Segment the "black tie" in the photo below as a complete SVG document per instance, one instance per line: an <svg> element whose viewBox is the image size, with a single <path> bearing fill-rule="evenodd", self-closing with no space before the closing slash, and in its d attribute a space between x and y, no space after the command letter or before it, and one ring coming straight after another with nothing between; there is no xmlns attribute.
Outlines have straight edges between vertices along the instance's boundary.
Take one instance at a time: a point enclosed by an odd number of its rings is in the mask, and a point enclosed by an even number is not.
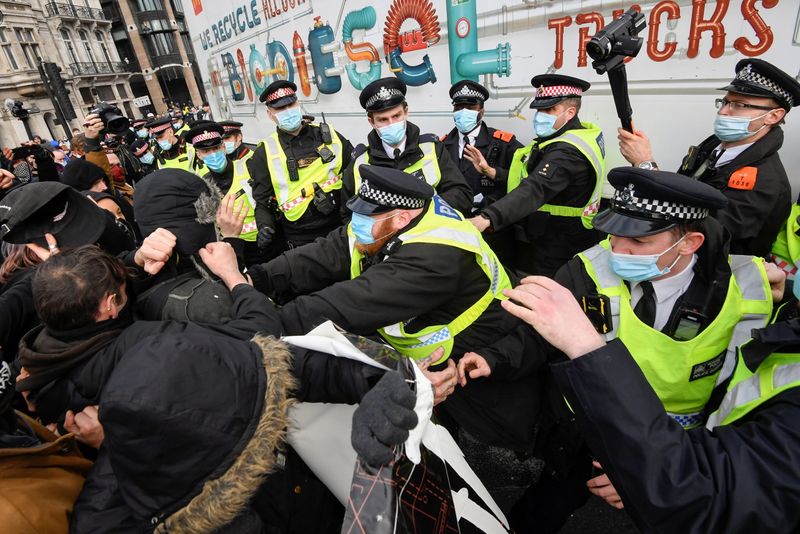
<svg viewBox="0 0 800 534"><path fill-rule="evenodd" d="M718 150L714 150L708 158L707 163L707 168L712 169L716 167L717 162L725 151L725 149Z"/></svg>
<svg viewBox="0 0 800 534"><path fill-rule="evenodd" d="M654 325L656 313L656 308L655 293L651 282L647 281L640 283L643 294L634 309L634 313L642 322L651 327Z"/></svg>
<svg viewBox="0 0 800 534"><path fill-rule="evenodd" d="M401 152L399 148L395 148L393 152L394 159L398 159L399 155L400 157Z"/></svg>
<svg viewBox="0 0 800 534"><path fill-rule="evenodd" d="M466 146L471 144L468 135L464 135L463 140L464 138L464 145Z"/></svg>

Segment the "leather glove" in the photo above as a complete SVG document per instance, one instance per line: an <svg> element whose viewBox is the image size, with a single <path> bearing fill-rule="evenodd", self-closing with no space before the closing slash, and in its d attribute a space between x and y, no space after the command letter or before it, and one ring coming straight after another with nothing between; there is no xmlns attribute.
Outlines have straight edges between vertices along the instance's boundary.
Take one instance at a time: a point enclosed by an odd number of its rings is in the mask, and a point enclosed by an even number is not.
<svg viewBox="0 0 800 534"><path fill-rule="evenodd" d="M351 443L360 458L369 465L378 466L388 463L393 457L393 446L404 443L409 435L409 431L417 425L418 418L413 409L416 402L416 396L398 372L387 372L370 391L366 393L354 414L351 437Z"/></svg>
<svg viewBox="0 0 800 534"><path fill-rule="evenodd" d="M274 229L268 226L262 226L259 230L257 236L256 242L259 249L266 249L272 242L274 238L275 233Z"/></svg>

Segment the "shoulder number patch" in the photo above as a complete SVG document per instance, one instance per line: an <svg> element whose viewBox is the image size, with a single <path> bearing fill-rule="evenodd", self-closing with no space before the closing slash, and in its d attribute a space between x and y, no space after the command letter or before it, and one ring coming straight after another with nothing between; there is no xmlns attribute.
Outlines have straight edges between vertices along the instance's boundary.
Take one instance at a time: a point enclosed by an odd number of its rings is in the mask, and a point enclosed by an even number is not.
<svg viewBox="0 0 800 534"><path fill-rule="evenodd" d="M740 190L753 190L757 180L758 169L755 167L743 167L733 172L728 181L728 187Z"/></svg>
<svg viewBox="0 0 800 534"><path fill-rule="evenodd" d="M509 142L513 139L514 135L514 134L508 132L497 130L495 130L494 134L493 132L493 137L499 139L504 142L508 143Z"/></svg>

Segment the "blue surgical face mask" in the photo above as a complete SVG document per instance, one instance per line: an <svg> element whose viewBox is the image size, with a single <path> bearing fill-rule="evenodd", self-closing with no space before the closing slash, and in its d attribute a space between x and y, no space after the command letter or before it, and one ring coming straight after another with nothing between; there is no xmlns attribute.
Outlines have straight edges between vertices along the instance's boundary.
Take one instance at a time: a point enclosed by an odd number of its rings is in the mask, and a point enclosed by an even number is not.
<svg viewBox="0 0 800 534"><path fill-rule="evenodd" d="M182 127L182 124L181 124L177 122L173 122L172 125L173 129L177 131L178 130Z"/></svg>
<svg viewBox="0 0 800 534"><path fill-rule="evenodd" d="M478 123L479 112L469 109L461 109L454 112L453 116L456 127L462 134L468 133L475 129Z"/></svg>
<svg viewBox="0 0 800 534"><path fill-rule="evenodd" d="M170 150L173 146L172 142L168 140L158 140L157 142L159 146L162 150L166 151Z"/></svg>
<svg viewBox="0 0 800 534"><path fill-rule="evenodd" d="M149 133L148 129L144 128L136 131L138 137L142 139L146 139L148 137Z"/></svg>
<svg viewBox="0 0 800 534"><path fill-rule="evenodd" d="M684 238L684 236L660 254L650 255L641 255L621 254L611 251L610 260L609 259L611 269L621 278L630 282L641 282L659 277L669 273L680 258L680 254L671 265L662 269L658 268L657 263L661 256L678 245Z"/></svg>
<svg viewBox="0 0 800 534"><path fill-rule="evenodd" d="M226 141L224 142L225 150L226 154L232 154L236 149L236 145L235 141Z"/></svg>
<svg viewBox="0 0 800 534"><path fill-rule="evenodd" d="M139 158L139 159L143 164L150 165L152 164L154 160L154 156L152 153L148 152Z"/></svg>
<svg viewBox="0 0 800 534"><path fill-rule="evenodd" d="M295 106L276 113L277 123L279 128L287 132L292 132L297 130L300 128L302 121L302 115L299 107Z"/></svg>
<svg viewBox="0 0 800 534"><path fill-rule="evenodd" d="M766 124L757 130L753 131L748 130L751 121L759 119L765 116L769 111L759 116L751 118L717 114L714 123L714 131L716 136L722 141L730 142L739 141L756 134L764 128Z"/></svg>
<svg viewBox="0 0 800 534"><path fill-rule="evenodd" d="M554 126L558 118L562 114L556 115L547 114L541 111L536 111L533 118L533 128L536 135L541 138L548 137L554 134L557 130Z"/></svg>
<svg viewBox="0 0 800 534"><path fill-rule="evenodd" d="M378 219L374 219L369 216L354 212L353 212L350 225L357 242L361 244L369 245L374 243L375 239L372 234L373 226L377 222L389 219L394 217L400 213L399 211L392 215ZM382 236L377 239L381 239L387 236Z"/></svg>
<svg viewBox="0 0 800 534"><path fill-rule="evenodd" d="M219 150L209 154L207 154L203 157L203 161L205 164L212 172L219 173L223 172L226 169L228 162L227 158L224 152Z"/></svg>
<svg viewBox="0 0 800 534"><path fill-rule="evenodd" d="M399 121L383 127L378 128L378 133L383 142L389 145L394 146L398 145L402 142L406 135L406 121Z"/></svg>

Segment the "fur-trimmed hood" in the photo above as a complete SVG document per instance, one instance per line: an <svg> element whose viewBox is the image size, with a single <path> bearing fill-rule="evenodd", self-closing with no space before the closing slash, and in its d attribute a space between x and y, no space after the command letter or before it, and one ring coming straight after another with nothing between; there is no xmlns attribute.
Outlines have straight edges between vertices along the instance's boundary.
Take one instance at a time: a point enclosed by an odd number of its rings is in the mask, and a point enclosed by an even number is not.
<svg viewBox="0 0 800 534"><path fill-rule="evenodd" d="M100 409L100 419L105 429L109 457L125 502L135 515L156 532L185 533L216 532L248 513L247 507L250 499L275 466L276 453L283 445L295 383L291 370L291 355L285 344L271 337L256 336L250 343L216 335L195 333L169 337L163 336L148 338L119 364L105 388Z"/></svg>

